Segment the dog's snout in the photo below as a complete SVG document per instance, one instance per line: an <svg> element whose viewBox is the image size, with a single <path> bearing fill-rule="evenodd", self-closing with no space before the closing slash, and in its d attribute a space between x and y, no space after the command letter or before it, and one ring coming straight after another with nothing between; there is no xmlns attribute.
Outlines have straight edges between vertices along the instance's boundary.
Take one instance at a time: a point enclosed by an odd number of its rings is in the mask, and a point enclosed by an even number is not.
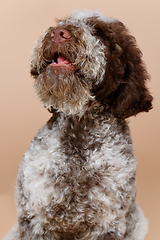
<svg viewBox="0 0 160 240"><path fill-rule="evenodd" d="M51 34L52 41L56 42L57 43L63 42L71 38L72 37L69 31L63 28L56 28L56 30L55 28Z"/></svg>

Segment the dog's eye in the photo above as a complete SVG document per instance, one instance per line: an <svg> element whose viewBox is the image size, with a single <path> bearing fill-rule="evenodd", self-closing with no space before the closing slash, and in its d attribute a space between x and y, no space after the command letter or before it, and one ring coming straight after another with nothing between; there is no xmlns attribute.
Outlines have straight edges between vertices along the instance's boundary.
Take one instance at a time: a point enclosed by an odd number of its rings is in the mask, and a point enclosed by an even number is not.
<svg viewBox="0 0 160 240"><path fill-rule="evenodd" d="M97 38L97 42L102 46L103 45L103 41L99 38Z"/></svg>

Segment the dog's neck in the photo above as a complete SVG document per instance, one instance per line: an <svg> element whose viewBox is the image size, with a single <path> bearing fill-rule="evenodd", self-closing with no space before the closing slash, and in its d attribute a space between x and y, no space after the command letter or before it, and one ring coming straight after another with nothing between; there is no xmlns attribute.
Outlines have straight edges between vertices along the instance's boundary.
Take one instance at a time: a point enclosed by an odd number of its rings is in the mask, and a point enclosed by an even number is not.
<svg viewBox="0 0 160 240"><path fill-rule="evenodd" d="M94 128L94 125L99 123L99 124L106 120L110 118L114 118L114 116L110 113L109 109L109 105L105 104L105 106L98 102L94 102L90 101L85 107L84 113L82 114L78 114L72 115L74 114L66 115L66 114L55 109L52 109L52 117L48 120L47 125L50 130L51 130L54 123L55 125L57 121L57 124L60 120L61 119L66 122L69 122L75 126L84 125L90 125L90 128Z"/></svg>

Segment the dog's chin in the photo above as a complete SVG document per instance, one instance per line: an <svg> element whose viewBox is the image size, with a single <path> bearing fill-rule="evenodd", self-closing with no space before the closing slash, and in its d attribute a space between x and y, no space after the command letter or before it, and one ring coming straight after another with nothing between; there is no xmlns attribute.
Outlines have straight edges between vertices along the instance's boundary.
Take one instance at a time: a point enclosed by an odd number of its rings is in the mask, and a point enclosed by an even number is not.
<svg viewBox="0 0 160 240"><path fill-rule="evenodd" d="M47 67L45 71L41 73L35 81L34 86L39 99L42 101L44 106L50 111L54 109L60 112L64 112L66 115L73 114L83 115L85 108L84 106L93 98L90 93L89 86L81 79L77 75L74 70L75 70L74 66L70 64L52 64Z"/></svg>

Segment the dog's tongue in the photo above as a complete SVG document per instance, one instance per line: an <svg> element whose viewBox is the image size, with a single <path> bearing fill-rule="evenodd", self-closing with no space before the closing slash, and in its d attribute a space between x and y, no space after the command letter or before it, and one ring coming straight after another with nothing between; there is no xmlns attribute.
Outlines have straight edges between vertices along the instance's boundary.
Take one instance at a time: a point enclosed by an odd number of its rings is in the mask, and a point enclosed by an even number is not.
<svg viewBox="0 0 160 240"><path fill-rule="evenodd" d="M69 61L63 57L61 56L59 56L57 60L57 63L60 64L69 64Z"/></svg>

